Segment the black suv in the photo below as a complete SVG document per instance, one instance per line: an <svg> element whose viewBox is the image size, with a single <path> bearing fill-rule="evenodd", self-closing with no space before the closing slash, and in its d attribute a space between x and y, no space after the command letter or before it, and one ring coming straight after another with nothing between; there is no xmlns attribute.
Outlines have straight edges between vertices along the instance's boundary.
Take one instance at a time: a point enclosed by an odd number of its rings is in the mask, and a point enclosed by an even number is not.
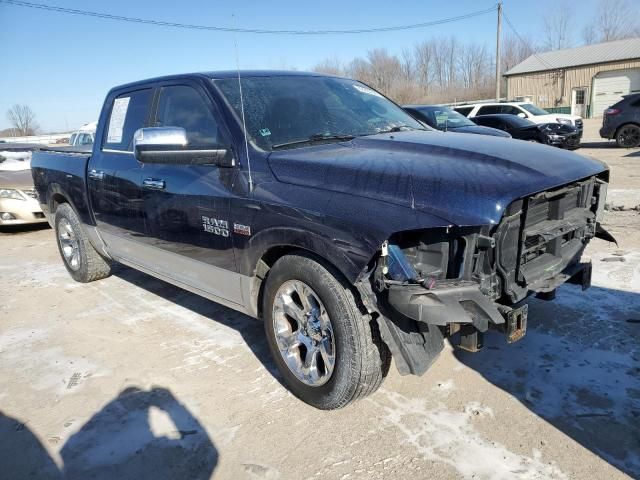
<svg viewBox="0 0 640 480"><path fill-rule="evenodd" d="M640 146L640 93L633 94L624 96L623 99L609 108L604 112L603 123L600 132L600 137L608 139L615 139L618 147L629 148Z"/></svg>

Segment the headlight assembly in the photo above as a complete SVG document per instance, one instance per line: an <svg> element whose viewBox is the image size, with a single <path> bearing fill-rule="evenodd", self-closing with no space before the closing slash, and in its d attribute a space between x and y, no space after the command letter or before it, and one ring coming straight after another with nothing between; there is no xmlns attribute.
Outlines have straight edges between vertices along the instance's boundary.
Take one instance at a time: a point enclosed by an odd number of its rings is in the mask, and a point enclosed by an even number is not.
<svg viewBox="0 0 640 480"><path fill-rule="evenodd" d="M0 189L0 198L7 199L22 200L26 200L26 199L20 192L20 191L13 189Z"/></svg>
<svg viewBox="0 0 640 480"><path fill-rule="evenodd" d="M561 124L566 125L573 125L572 121L568 119L562 118L556 118L556 121Z"/></svg>

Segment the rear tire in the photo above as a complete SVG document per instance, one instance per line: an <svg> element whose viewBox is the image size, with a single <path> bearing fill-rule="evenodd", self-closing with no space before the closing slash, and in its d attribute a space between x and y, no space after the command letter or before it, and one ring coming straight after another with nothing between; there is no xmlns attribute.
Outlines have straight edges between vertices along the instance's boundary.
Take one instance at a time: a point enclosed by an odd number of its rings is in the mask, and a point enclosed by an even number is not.
<svg viewBox="0 0 640 480"><path fill-rule="evenodd" d="M59 252L67 270L75 281L86 283L108 277L111 273L111 265L109 261L101 256L95 249L88 239L77 215L69 204L63 203L56 209L54 225Z"/></svg>
<svg viewBox="0 0 640 480"><path fill-rule="evenodd" d="M617 130L615 139L618 147L625 148L632 148L640 146L640 126L632 124L627 124L622 126Z"/></svg>
<svg viewBox="0 0 640 480"><path fill-rule="evenodd" d="M337 271L314 256L302 252L284 256L277 261L271 269L267 278L263 300L265 331L272 356L290 391L303 401L317 408L326 410L341 408L376 391L388 372L390 363L390 352L380 337L375 320L360 310L350 287ZM305 367L315 363L315 371ZM308 361L309 351L314 361Z"/></svg>

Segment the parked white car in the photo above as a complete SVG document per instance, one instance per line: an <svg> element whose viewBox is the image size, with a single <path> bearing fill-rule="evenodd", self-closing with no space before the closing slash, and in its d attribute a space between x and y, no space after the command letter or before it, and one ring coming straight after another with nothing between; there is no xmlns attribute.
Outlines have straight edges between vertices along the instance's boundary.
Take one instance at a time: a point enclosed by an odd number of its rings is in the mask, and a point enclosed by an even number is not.
<svg viewBox="0 0 640 480"><path fill-rule="evenodd" d="M550 113L543 109L529 102L501 102L497 103L488 103L466 104L453 107L458 112L470 118L477 116L492 114L510 114L525 118L537 124L558 123L573 126L580 132L580 136L582 136L583 126L583 120L580 116L567 114L555 113Z"/></svg>
<svg viewBox="0 0 640 480"><path fill-rule="evenodd" d="M79 146L92 145L94 142L97 122L91 122L86 124L79 128L76 132L72 133L69 139L69 146Z"/></svg>

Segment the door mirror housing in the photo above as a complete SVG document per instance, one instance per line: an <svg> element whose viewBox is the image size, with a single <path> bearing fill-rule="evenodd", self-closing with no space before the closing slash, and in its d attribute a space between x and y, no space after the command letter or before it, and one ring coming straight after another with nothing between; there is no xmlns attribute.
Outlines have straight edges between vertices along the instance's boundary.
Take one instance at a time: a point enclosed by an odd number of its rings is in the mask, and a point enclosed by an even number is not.
<svg viewBox="0 0 640 480"><path fill-rule="evenodd" d="M518 117L523 118L527 118L526 114L522 112L521 112L517 114Z"/></svg>
<svg viewBox="0 0 640 480"><path fill-rule="evenodd" d="M232 167L236 165L230 148L223 146L208 146L204 148L194 145L190 145L187 138L186 129L179 127L151 127L138 129L134 134L133 141L134 157L142 163L164 164L199 165L216 165L222 167Z"/></svg>

